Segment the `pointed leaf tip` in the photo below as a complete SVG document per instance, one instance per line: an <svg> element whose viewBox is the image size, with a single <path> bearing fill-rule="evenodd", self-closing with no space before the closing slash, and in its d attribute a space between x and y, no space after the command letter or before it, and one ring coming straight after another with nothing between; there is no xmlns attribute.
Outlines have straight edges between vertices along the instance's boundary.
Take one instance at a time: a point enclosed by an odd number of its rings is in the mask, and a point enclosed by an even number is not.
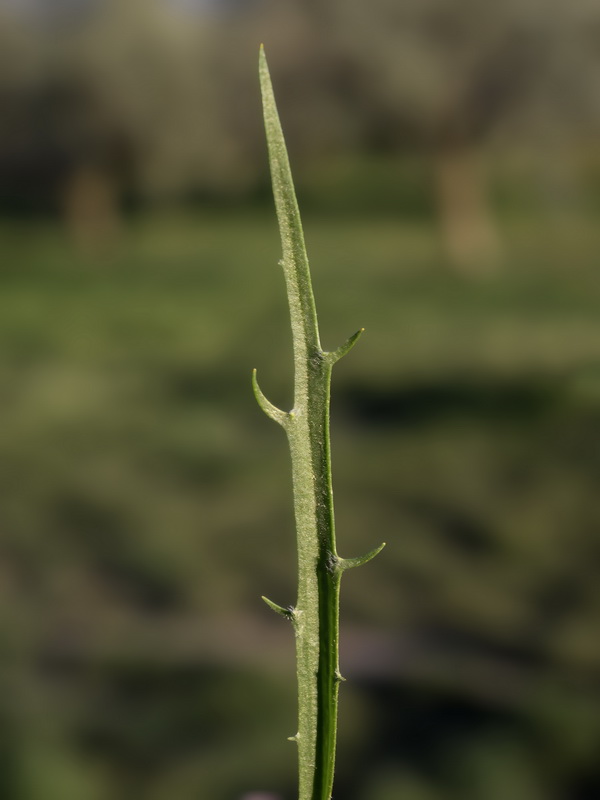
<svg viewBox="0 0 600 800"><path fill-rule="evenodd" d="M270 78L268 64L265 49L263 44L261 44L259 50L259 72L261 79L261 81L266 78L270 84Z"/></svg>
<svg viewBox="0 0 600 800"><path fill-rule="evenodd" d="M289 416L289 415L270 402L263 393L258 383L257 376L257 371L255 368L252 373L252 385L255 397L258 404L265 414L279 424L284 427Z"/></svg>
<svg viewBox="0 0 600 800"><path fill-rule="evenodd" d="M275 611L278 614L289 620L293 620L294 616L294 612L293 609L283 607L275 603L265 596L261 596L261 598L271 610Z"/></svg>
<svg viewBox="0 0 600 800"><path fill-rule="evenodd" d="M351 350L365 330L364 328L361 328L353 334L346 342L334 351L328 354L330 362L333 365Z"/></svg>
<svg viewBox="0 0 600 800"><path fill-rule="evenodd" d="M348 569L360 566L367 563L380 553L382 549L387 545L384 542L363 556L347 559L339 558L337 564L337 569L342 572Z"/></svg>

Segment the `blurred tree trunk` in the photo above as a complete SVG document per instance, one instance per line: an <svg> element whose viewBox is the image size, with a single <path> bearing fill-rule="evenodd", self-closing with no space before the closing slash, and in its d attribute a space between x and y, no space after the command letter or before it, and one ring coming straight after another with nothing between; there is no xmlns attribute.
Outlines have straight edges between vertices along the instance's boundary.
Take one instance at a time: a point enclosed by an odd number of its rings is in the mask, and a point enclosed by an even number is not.
<svg viewBox="0 0 600 800"><path fill-rule="evenodd" d="M441 236L444 251L451 265L458 271L469 275L484 272L494 268L500 255L500 239L489 199L487 177L479 148L473 144L438 146L433 155L434 184Z"/></svg>
<svg viewBox="0 0 600 800"><path fill-rule="evenodd" d="M120 225L117 187L114 180L106 171L99 168L87 166L79 166L73 170L67 178L64 194L64 208L65 220L69 234L75 246L86 256L101 255L112 245L117 237Z"/></svg>

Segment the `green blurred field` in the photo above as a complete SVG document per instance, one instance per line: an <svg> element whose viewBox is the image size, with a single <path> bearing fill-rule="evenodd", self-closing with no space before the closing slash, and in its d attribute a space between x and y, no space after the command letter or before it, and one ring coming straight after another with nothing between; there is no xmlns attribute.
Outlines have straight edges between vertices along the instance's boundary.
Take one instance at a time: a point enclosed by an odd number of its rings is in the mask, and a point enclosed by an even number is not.
<svg viewBox="0 0 600 800"><path fill-rule="evenodd" d="M284 737L293 733L295 706L291 635L258 601L261 594L292 603L295 583L291 493L284 436L258 410L251 395L249 373L256 366L270 399L285 406L291 396L290 342L275 222L268 211L145 217L130 222L102 252L78 253L57 227L6 222L0 228L3 267L0 276L0 569L2 672L0 797L10 800L239 800L252 789L294 797L295 753ZM596 759L600 730L599 448L600 422L600 233L592 221L504 220L504 257L492 273L459 277L442 261L436 233L427 222L309 215L305 224L325 347L334 348L360 326L368 329L358 348L335 369L333 396L333 454L340 552L350 557L387 540L388 548L369 568L347 579L343 599L342 668L349 680L343 691L338 791L340 800L505 800L584 800L600 787Z"/></svg>

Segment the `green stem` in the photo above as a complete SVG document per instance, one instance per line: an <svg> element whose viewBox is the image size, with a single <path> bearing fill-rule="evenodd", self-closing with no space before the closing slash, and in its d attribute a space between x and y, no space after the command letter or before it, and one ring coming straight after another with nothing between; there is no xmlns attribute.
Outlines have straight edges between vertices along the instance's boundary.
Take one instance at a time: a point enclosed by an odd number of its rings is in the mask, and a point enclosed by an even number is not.
<svg viewBox="0 0 600 800"><path fill-rule="evenodd" d="M321 349L316 311L300 216L285 144L276 106L264 51L260 49L260 76L264 115L274 196L283 250L282 264L286 283L293 339L294 361L294 408L286 413L269 402L260 389L254 372L253 383L258 403L267 415L279 423L287 433L291 455L298 554L298 594L296 607L285 609L267 600L272 608L292 621L296 637L298 694L299 699L297 740L299 756L299 800L330 800L333 783L336 741L338 691L341 679L338 656L340 579L344 570L370 560L384 545L359 559L340 559L336 549L330 457L329 417L330 382L332 367L354 344L362 331L358 332L336 351L329 354Z"/></svg>

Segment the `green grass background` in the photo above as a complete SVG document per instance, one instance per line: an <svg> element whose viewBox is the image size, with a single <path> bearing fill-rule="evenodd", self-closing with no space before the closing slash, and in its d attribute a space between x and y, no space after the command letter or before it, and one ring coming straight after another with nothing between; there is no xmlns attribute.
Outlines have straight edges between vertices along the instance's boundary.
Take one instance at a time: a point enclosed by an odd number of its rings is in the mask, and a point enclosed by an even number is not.
<svg viewBox="0 0 600 800"><path fill-rule="evenodd" d="M268 790L287 800L295 796L295 751L285 737L294 733L295 697L292 636L259 600L262 593L285 605L295 599L295 555L288 457L283 435L256 408L250 388L250 369L258 367L264 390L276 404L290 405L291 348L275 221L270 209L147 215L131 220L101 253L82 253L53 224L6 222L0 226L0 571L0 718L0 797L17 800L239 800L249 791ZM387 550L364 570L347 578L342 600L342 696L337 793L340 800L577 800L594 796L600 785L597 762L600 733L599 443L600 425L600 235L592 219L510 215L503 221L504 254L495 271L466 278L444 263L434 226L421 219L402 222L391 214L355 216L351 210L335 215L309 214L304 221L325 348L333 349L358 327L367 328L358 348L335 369L333 389L333 460L340 553L352 557L386 540Z"/></svg>

